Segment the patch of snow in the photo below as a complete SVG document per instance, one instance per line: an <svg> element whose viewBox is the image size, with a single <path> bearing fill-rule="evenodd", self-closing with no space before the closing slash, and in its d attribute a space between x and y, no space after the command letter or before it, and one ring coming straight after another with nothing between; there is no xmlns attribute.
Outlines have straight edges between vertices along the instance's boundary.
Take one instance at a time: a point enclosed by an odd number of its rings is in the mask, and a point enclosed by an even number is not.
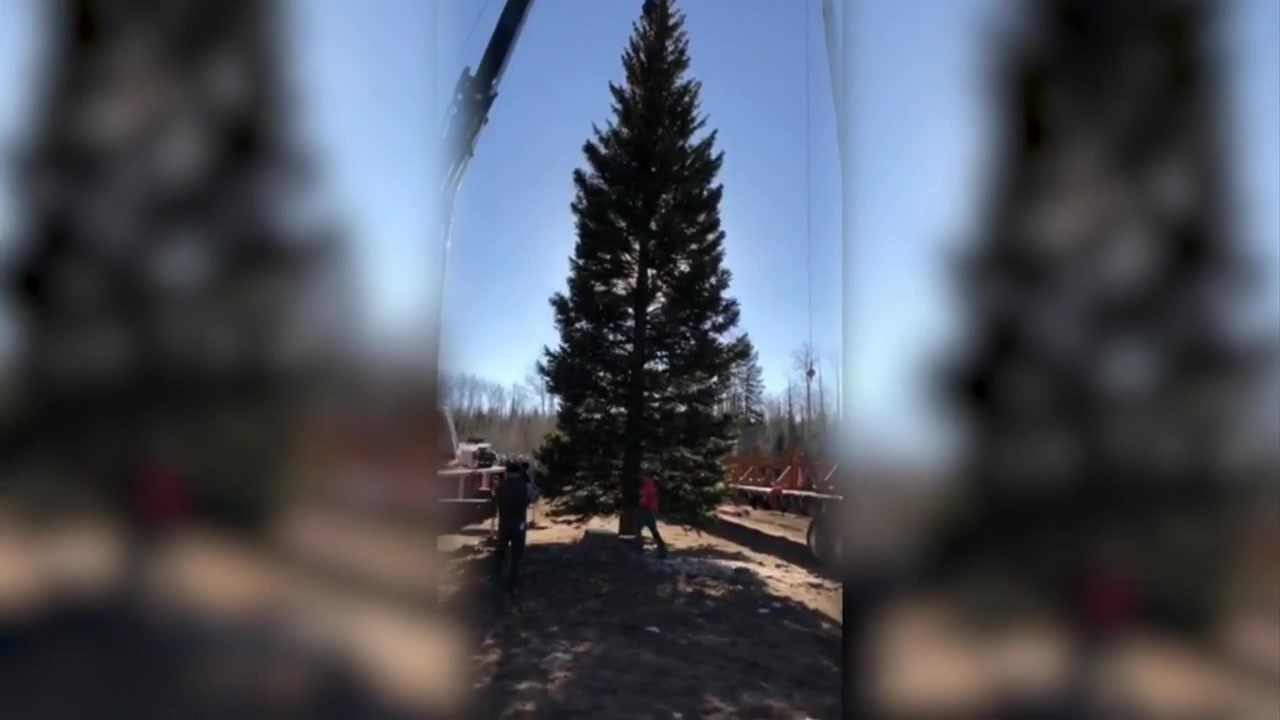
<svg viewBox="0 0 1280 720"><path fill-rule="evenodd" d="M568 663L573 659L571 654L564 652L553 652L546 657L547 663L556 666L561 666Z"/></svg>
<svg viewBox="0 0 1280 720"><path fill-rule="evenodd" d="M756 577L757 573L745 563L712 560L696 558L670 558L656 565L666 571L675 574L681 574L693 577L702 577L726 580L745 580Z"/></svg>

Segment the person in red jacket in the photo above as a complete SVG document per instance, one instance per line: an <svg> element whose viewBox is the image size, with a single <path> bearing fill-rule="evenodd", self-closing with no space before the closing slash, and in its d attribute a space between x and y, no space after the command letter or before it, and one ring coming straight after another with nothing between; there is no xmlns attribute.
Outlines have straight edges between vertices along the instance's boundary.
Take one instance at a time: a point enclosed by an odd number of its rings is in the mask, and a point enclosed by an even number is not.
<svg viewBox="0 0 1280 720"><path fill-rule="evenodd" d="M189 516L190 502L186 480L172 447L153 436L145 438L134 454L126 479L126 490L131 532L127 578L127 592L135 599L141 599L167 545Z"/></svg>
<svg viewBox="0 0 1280 720"><path fill-rule="evenodd" d="M658 503L658 486L654 477L646 475L641 481L639 504L639 517L641 530L647 528L651 534L658 547L659 557L665 558L667 554L667 547L660 534L657 527ZM638 534L636 538L642 542L642 537Z"/></svg>
<svg viewBox="0 0 1280 720"><path fill-rule="evenodd" d="M775 480L771 488L768 493L768 509L782 511L782 498L783 488L780 480Z"/></svg>
<svg viewBox="0 0 1280 720"><path fill-rule="evenodd" d="M1140 596L1129 565L1121 555L1118 545L1104 541L1099 546L1087 549L1088 554L1078 576L1076 602L1079 625L1077 654L1075 662L1072 695L1088 706L1100 701L1099 693L1109 672L1108 666L1123 638L1137 626L1141 619Z"/></svg>
<svg viewBox="0 0 1280 720"><path fill-rule="evenodd" d="M138 523L145 534L153 538L164 538L186 518L189 503L179 469L162 458L147 460L139 467L135 478L134 489Z"/></svg>

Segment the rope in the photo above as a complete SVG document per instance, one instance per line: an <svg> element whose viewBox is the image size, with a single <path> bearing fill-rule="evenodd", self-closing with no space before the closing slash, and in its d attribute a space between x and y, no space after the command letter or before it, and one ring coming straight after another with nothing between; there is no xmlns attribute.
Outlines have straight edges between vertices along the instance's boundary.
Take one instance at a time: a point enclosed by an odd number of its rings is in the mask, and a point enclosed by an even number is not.
<svg viewBox="0 0 1280 720"><path fill-rule="evenodd" d="M467 34L465 39L454 62L455 67L461 63L480 21L483 18L491 0L485 0L471 27Z"/></svg>
<svg viewBox="0 0 1280 720"><path fill-rule="evenodd" d="M806 130L805 134L806 146L805 150L806 192L806 255L808 342L811 353L813 346L813 284L812 269L813 265L812 250L812 178L811 137L812 133L811 110L811 27L809 11L810 2L806 0L802 5L804 9L805 65L805 108Z"/></svg>
<svg viewBox="0 0 1280 720"><path fill-rule="evenodd" d="M801 4L804 25L805 77L805 149L806 257L807 319L808 326L805 375L806 386L804 436L806 452L812 436L811 425L813 421L811 402L813 371L813 337L812 214L811 101L811 62L810 1L806 0Z"/></svg>

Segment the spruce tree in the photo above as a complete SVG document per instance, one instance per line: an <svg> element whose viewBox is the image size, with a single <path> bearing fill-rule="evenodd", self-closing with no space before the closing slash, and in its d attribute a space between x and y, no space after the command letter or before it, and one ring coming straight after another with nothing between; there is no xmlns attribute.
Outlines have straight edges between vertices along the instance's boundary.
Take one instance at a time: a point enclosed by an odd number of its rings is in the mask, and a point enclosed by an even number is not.
<svg viewBox="0 0 1280 720"><path fill-rule="evenodd" d="M1151 611L1185 623L1206 618L1221 569L1229 472L1221 461L1236 428L1230 412L1238 405L1249 354L1227 331L1238 308L1223 291L1240 286L1244 263L1226 218L1214 68L1208 42L1215 4L1163 0L1119 4L1108 0L1041 0L1028 7L1000 79L1001 155L984 238L964 265L964 283L975 331L956 367L954 395L968 431L968 456L962 475L973 512L966 514L972 548L1012 564L1024 577L1040 575L1050 593L1094 557L1097 542L1106 539L1108 552L1127 547L1127 561L1147 587ZM1180 526L1181 540L1161 533Z"/></svg>
<svg viewBox="0 0 1280 720"><path fill-rule="evenodd" d="M642 473L659 473L663 479L662 506L666 515L694 525L705 520L724 495L724 458L735 443L733 418L722 410L736 368L746 356L747 343L736 335L738 304L728 296L730 274L724 265L724 237L718 212L723 188L715 182L724 158L699 108L700 82L687 76L690 62L683 17L669 0L647 0L622 58L626 80L610 86L613 118L584 144L585 167L574 172L576 239L566 291L551 298L560 344L545 351L540 369L558 402L558 433L546 442L539 459L563 496L563 512L592 515L622 511L621 532L628 533Z"/></svg>
<svg viewBox="0 0 1280 720"><path fill-rule="evenodd" d="M320 265L326 244L306 216L306 166L289 136L278 57L276 3L245 0L122 3L105 0L57 0L46 7L51 26L47 88L37 108L36 135L21 160L20 224L9 274L9 294L21 328L22 411L16 441L42 458L97 472L156 432L182 444L185 463L204 507L247 522L264 517L278 476L309 344L326 321L316 314L314 281L334 278Z"/></svg>

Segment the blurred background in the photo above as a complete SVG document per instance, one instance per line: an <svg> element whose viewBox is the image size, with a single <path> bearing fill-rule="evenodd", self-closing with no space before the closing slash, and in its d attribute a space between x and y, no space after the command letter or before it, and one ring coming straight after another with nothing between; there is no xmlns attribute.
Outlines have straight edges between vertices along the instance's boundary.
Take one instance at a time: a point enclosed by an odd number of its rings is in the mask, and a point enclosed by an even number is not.
<svg viewBox="0 0 1280 720"><path fill-rule="evenodd" d="M0 0L0 239L5 281L0 334L0 708L13 717L78 717L101 703L303 717L419 716L466 700L478 630L437 604L444 566L436 540L466 521L440 511L441 467L489 447L511 456L534 453L556 426L556 401L534 364L558 338L548 297L564 287L574 240L572 174L593 124L603 122L640 1L554 0L533 5L452 211L448 256L442 250L439 168L451 148L441 142L460 72L478 65L505 5L498 1ZM724 150L726 260L755 353L745 390L758 414L733 449L733 460L806 456L841 489L847 705L871 716L986 716L1056 703L1072 716L1262 717L1280 701L1280 64L1278 0L963 0L717 3L682 2L703 106Z"/></svg>
<svg viewBox="0 0 1280 720"><path fill-rule="evenodd" d="M1275 697L1239 681L1245 676L1275 679L1280 638L1276 629L1278 521L1277 262L1277 4L1270 2L1064 2L950 3L908 10L879 3L850 3L850 143L845 314L853 458L895 451L896 457L940 457L925 486L904 494L902 482L855 471L845 527L852 548L863 551L849 572L845 598L868 616L845 615L845 636L867 646L854 678L884 671L896 678L893 700L929 713L962 706L1035 713L1049 706L1072 717L1265 713ZM914 532L897 523L903 505L924 511ZM866 691L885 703L884 684Z"/></svg>

